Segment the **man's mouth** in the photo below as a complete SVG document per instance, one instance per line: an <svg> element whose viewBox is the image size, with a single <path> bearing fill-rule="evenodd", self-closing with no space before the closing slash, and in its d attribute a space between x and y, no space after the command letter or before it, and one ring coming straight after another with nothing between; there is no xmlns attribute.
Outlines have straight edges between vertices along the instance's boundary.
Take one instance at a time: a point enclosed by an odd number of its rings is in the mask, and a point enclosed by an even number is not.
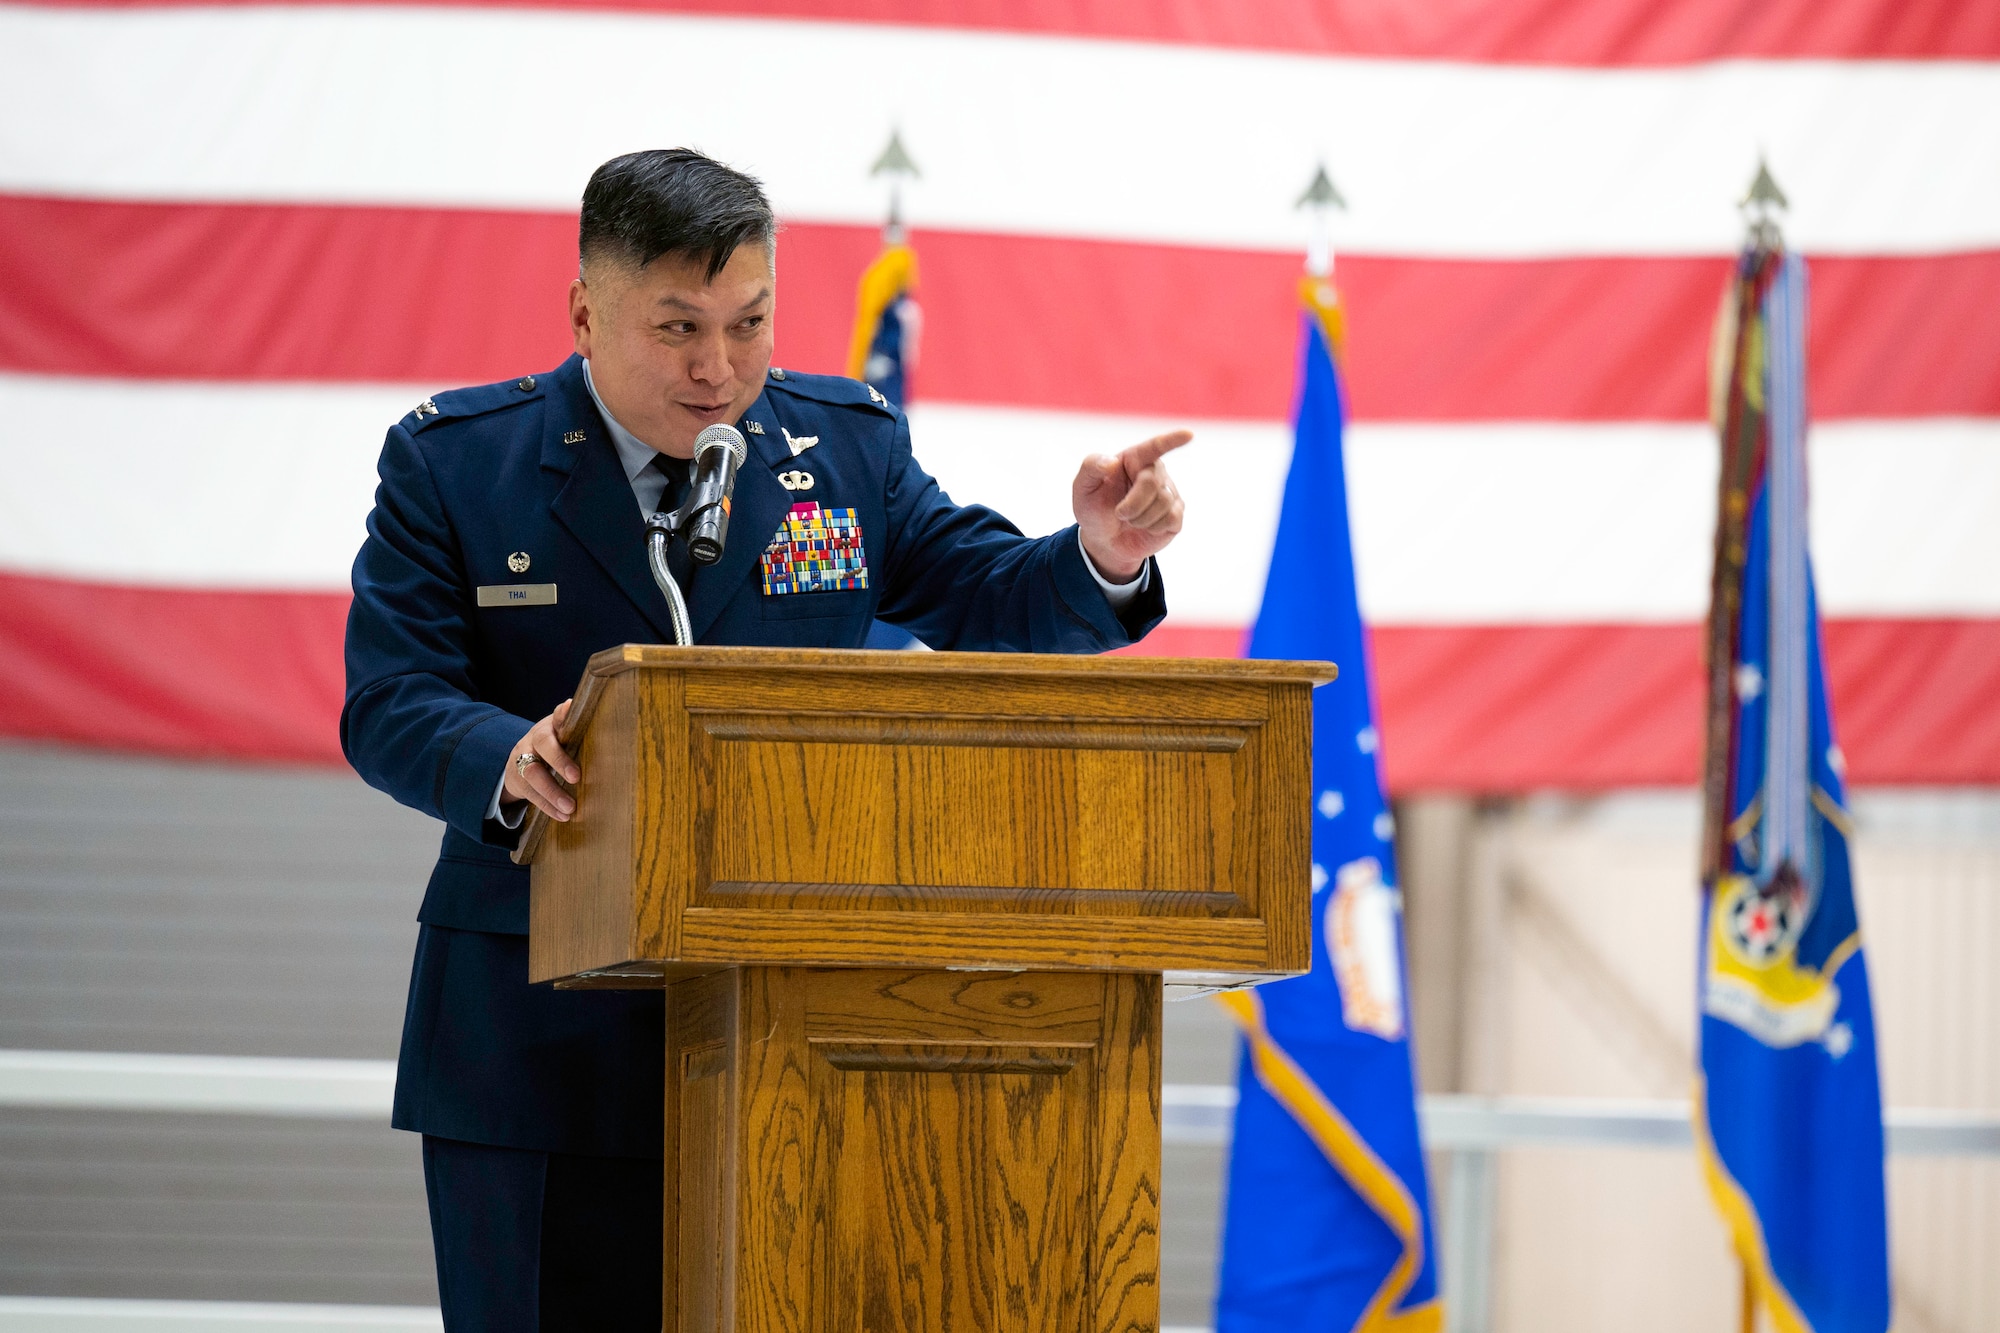
<svg viewBox="0 0 2000 1333"><path fill-rule="evenodd" d="M728 402L713 404L706 404L683 402L679 405L698 416L718 418L727 412L732 405Z"/></svg>

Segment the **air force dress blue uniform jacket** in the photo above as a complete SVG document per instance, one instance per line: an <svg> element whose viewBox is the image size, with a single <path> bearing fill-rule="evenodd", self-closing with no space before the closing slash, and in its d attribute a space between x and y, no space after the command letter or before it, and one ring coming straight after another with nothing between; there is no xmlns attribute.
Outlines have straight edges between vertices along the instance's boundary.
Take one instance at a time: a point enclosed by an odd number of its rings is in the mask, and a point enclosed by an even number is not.
<svg viewBox="0 0 2000 1333"><path fill-rule="evenodd" d="M673 642L665 603L647 571L642 515L576 356L549 374L438 395L390 428L380 460L380 488L354 572L341 737L347 758L366 781L448 826L427 888L398 1074L394 1124L444 1138L564 1153L658 1157L664 1077L663 1003L659 992L559 991L526 983L528 873L508 859L517 834L486 816L501 773L532 724L574 692L590 654L626 642ZM1137 599L1115 614L1083 560L1075 528L1031 540L988 508L956 505L914 460L905 417L857 381L771 370L764 391L739 423L750 450L735 486L728 540L719 563L694 571L687 591L692 632L700 644L859 648L875 617L903 626L935 649L1097 653L1143 636L1165 613L1158 569ZM858 566L821 577L785 577L786 535L816 516L858 536Z"/></svg>

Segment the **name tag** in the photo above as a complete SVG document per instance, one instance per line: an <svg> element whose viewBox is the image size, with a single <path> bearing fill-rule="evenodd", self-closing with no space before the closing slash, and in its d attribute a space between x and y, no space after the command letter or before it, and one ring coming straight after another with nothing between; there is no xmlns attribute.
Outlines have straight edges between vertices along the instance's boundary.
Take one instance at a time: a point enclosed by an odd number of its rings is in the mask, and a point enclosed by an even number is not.
<svg viewBox="0 0 2000 1333"><path fill-rule="evenodd" d="M552 605L557 603L557 585L553 583L537 584L483 585L476 588L477 606L484 607Z"/></svg>

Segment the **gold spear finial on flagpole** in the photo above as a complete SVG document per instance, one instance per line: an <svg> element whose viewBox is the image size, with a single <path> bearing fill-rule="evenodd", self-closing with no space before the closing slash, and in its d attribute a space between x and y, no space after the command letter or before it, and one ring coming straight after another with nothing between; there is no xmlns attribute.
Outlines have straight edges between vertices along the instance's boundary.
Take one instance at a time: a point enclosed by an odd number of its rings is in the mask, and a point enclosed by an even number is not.
<svg viewBox="0 0 2000 1333"><path fill-rule="evenodd" d="M921 173L901 142L899 128L892 128L891 139L870 170L870 177L886 175L890 177L890 203L889 216L884 239L891 244L900 243L905 237L901 206L901 189L904 178L921 179Z"/></svg>
<svg viewBox="0 0 2000 1333"><path fill-rule="evenodd" d="M1345 210L1347 205L1321 161L1311 182L1295 204L1296 209L1310 209L1312 214L1312 229L1308 239L1307 268L1310 275L1323 278L1331 275L1333 264L1329 214L1331 209Z"/></svg>
<svg viewBox="0 0 2000 1333"><path fill-rule="evenodd" d="M1783 241L1774 213L1789 210L1789 201L1773 177L1761 152L1756 173L1738 206L1746 218L1749 241L1759 248L1773 250L1782 249Z"/></svg>

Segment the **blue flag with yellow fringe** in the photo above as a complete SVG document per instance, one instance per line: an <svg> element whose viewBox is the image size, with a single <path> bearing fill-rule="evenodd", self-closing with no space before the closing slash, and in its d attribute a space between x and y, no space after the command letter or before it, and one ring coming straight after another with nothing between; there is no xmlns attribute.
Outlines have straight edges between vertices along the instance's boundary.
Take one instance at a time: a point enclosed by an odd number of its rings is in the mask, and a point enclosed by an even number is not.
<svg viewBox="0 0 2000 1333"><path fill-rule="evenodd" d="M1744 253L1729 295L1715 364L1729 377L1718 386L1723 459L1709 634L1709 699L1698 1001L1697 1143L1711 1193L1731 1233L1752 1296L1780 1333L1882 1333L1890 1324L1890 1298L1880 1094L1870 994L1853 892L1841 756L1834 736L1806 536L1805 262L1764 241Z"/></svg>
<svg viewBox="0 0 2000 1333"><path fill-rule="evenodd" d="M1313 957L1309 975L1220 997L1244 1033L1216 1313L1218 1333L1293 1333L1297 1330L1433 1333L1442 1327L1426 1173L1416 1109L1392 821L1380 782L1367 646L1359 612L1349 531L1342 442L1344 407L1338 362L1342 312L1329 281L1305 279L1295 445L1262 604L1249 644L1250 657L1334 660L1340 679L1314 694Z"/></svg>

